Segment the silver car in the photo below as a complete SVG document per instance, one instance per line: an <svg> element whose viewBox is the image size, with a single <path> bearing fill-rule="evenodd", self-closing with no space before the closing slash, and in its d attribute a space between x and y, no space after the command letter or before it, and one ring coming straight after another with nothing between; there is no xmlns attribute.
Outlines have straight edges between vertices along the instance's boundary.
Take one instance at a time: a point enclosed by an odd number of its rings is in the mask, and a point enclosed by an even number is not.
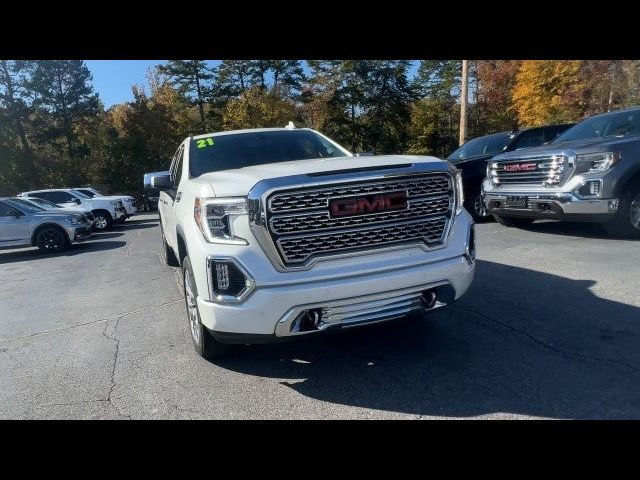
<svg viewBox="0 0 640 480"><path fill-rule="evenodd" d="M67 249L72 242L80 242L92 236L92 230L85 215L73 213L60 213L24 203L20 203L10 198L0 198L0 248L31 246L37 246L42 252L57 252Z"/></svg>

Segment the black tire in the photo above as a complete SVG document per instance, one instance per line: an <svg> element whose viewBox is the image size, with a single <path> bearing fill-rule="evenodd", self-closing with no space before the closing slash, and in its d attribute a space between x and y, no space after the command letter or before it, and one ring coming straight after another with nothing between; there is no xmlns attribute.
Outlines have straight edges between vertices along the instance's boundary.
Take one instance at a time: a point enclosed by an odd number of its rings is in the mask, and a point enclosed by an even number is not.
<svg viewBox="0 0 640 480"><path fill-rule="evenodd" d="M536 219L530 218L509 217L505 217L499 216L494 214L493 216L497 222L504 226L509 227L523 228L531 225Z"/></svg>
<svg viewBox="0 0 640 480"><path fill-rule="evenodd" d="M621 197L617 212L611 220L603 225L610 236L620 238L640 238L640 186L637 186L624 193Z"/></svg>
<svg viewBox="0 0 640 480"><path fill-rule="evenodd" d="M104 210L96 210L92 212L94 216L94 228L97 232L101 232L106 231L112 228L113 224L113 220L111 215L108 211Z"/></svg>
<svg viewBox="0 0 640 480"><path fill-rule="evenodd" d="M474 189L469 194L469 198L465 199L464 205L467 210L471 215L476 223L483 223L491 220L492 216L482 202L481 194L479 189Z"/></svg>
<svg viewBox="0 0 640 480"><path fill-rule="evenodd" d="M57 253L65 250L69 248L70 244L69 238L64 230L58 227L52 226L45 226L38 230L35 235L35 244L42 253Z"/></svg>
<svg viewBox="0 0 640 480"><path fill-rule="evenodd" d="M174 252L167 242L162 227L162 222L160 222L161 227L162 247L162 257L166 265L172 267L179 267L180 264Z"/></svg>
<svg viewBox="0 0 640 480"><path fill-rule="evenodd" d="M189 258L185 257L183 260L182 272L183 286L183 291L185 298L185 305L187 312L187 317L192 340L196 352L205 359L212 359L226 354L231 350L231 346L219 343L201 323L197 302L197 289L192 269Z"/></svg>

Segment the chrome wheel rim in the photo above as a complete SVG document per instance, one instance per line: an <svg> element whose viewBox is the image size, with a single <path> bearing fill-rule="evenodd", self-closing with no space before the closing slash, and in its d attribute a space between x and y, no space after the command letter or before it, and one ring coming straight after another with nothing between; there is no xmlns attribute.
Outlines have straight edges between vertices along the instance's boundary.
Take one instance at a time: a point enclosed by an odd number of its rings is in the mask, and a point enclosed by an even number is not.
<svg viewBox="0 0 640 480"><path fill-rule="evenodd" d="M97 229L101 230L107 227L107 221L105 217L101 216L97 216L96 218L95 216L95 225Z"/></svg>
<svg viewBox="0 0 640 480"><path fill-rule="evenodd" d="M184 281L185 297L186 305L189 321L192 338L197 345L199 345L201 333L199 317L197 308L196 297L194 293L193 282L191 275L188 269L185 269Z"/></svg>
<svg viewBox="0 0 640 480"><path fill-rule="evenodd" d="M486 208L482 200L482 196L478 195L475 200L474 205L474 209L477 215L481 217L485 217L489 215Z"/></svg>
<svg viewBox="0 0 640 480"><path fill-rule="evenodd" d="M640 230L640 193L631 201L630 212L630 219L632 226L636 229Z"/></svg>

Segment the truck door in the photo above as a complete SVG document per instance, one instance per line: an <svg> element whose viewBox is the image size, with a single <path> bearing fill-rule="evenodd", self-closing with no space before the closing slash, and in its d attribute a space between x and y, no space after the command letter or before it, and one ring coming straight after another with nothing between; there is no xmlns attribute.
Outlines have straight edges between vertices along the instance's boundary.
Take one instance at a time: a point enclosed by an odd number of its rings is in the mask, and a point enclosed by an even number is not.
<svg viewBox="0 0 640 480"><path fill-rule="evenodd" d="M180 201L180 193L178 189L182 174L183 159L184 151L184 143L178 149L175 155L171 166L170 173L171 188L169 190L160 192L160 199L159 208L162 221L162 225L165 237L169 245L177 251L177 241L175 217L175 204Z"/></svg>

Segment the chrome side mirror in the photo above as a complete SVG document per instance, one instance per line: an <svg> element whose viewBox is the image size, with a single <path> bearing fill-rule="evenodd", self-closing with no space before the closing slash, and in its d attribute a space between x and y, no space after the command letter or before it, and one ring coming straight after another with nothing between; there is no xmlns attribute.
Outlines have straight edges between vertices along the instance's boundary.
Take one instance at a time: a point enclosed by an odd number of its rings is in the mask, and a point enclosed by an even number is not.
<svg viewBox="0 0 640 480"><path fill-rule="evenodd" d="M170 171L161 171L159 172L153 172L145 174L143 179L143 183L144 189L148 189L155 188L159 190L165 190L171 187L170 178Z"/></svg>

